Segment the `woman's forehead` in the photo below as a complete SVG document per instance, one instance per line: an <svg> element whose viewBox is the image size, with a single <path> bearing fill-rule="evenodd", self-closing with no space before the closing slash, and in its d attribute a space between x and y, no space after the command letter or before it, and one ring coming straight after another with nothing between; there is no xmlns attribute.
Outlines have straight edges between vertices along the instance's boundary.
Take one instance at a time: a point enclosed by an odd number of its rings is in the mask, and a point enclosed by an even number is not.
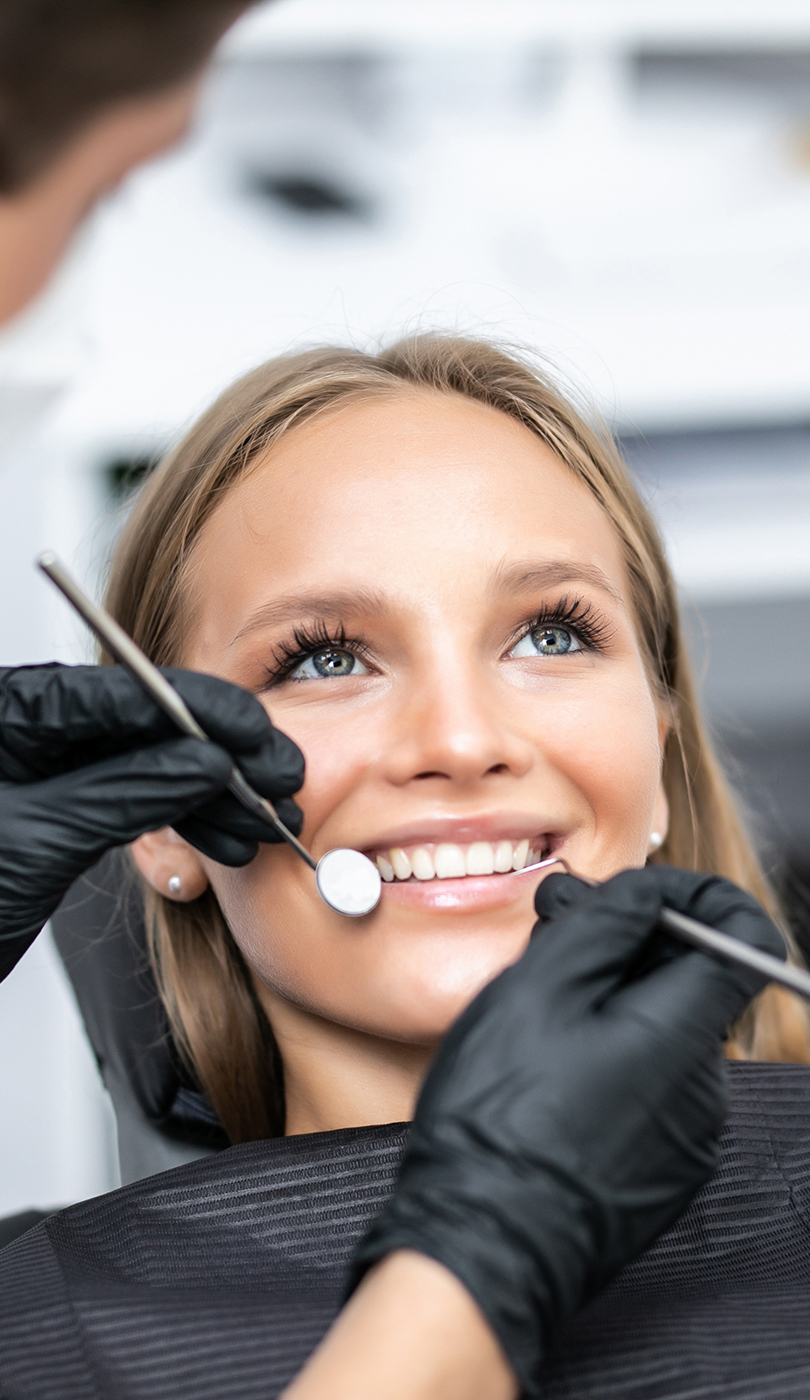
<svg viewBox="0 0 810 1400"><path fill-rule="evenodd" d="M316 588L427 588L440 578L474 590L490 586L493 574L572 564L601 573L616 593L626 592L622 556L616 532L588 487L534 433L502 413L463 398L423 391L353 403L287 433L224 499L205 527L198 544L196 580L207 593L206 580L223 602L222 588L234 595Z"/></svg>

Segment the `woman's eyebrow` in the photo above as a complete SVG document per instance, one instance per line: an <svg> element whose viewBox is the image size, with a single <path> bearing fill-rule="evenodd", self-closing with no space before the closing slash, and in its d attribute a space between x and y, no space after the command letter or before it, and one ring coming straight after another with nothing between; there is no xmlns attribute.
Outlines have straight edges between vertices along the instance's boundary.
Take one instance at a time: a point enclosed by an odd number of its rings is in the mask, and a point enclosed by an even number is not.
<svg viewBox="0 0 810 1400"><path fill-rule="evenodd" d="M327 595L314 592L286 595L262 605L251 614L232 640L232 645L249 633L269 626L316 617L340 621L372 612L378 615L387 610L386 599L382 593L372 589L358 589L331 592Z"/></svg>
<svg viewBox="0 0 810 1400"><path fill-rule="evenodd" d="M614 601L621 602L621 595L611 583L605 573L597 566L583 562L569 561L552 561L539 565L532 561L519 561L508 564L502 564L496 572L494 580L494 592L522 592L574 583L583 583L607 593Z"/></svg>

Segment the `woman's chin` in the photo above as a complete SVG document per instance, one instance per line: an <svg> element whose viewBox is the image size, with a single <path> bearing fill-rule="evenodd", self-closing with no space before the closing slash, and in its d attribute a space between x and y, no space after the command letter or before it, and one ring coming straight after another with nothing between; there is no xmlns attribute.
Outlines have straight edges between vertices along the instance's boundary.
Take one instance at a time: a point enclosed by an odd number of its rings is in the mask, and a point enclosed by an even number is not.
<svg viewBox="0 0 810 1400"><path fill-rule="evenodd" d="M475 929L446 928L439 933L391 940L377 967L358 966L358 986L363 983L363 995L354 1001L367 1028L384 1037L427 1044L437 1042L481 990L507 967L519 960L529 943L530 927L522 920L488 929L480 925Z"/></svg>
<svg viewBox="0 0 810 1400"><path fill-rule="evenodd" d="M296 887L297 899L280 906L276 884L273 909L260 901L252 911L253 938L240 940L243 954L261 982L273 993L318 1018L389 1040L426 1045L435 1044L485 985L520 958L528 945L535 918L533 899L538 880L537 871L521 875L499 875L383 884L381 903L369 917L351 921L335 914L312 896L311 885ZM279 934L289 928L289 940ZM280 944L286 955L279 959Z"/></svg>

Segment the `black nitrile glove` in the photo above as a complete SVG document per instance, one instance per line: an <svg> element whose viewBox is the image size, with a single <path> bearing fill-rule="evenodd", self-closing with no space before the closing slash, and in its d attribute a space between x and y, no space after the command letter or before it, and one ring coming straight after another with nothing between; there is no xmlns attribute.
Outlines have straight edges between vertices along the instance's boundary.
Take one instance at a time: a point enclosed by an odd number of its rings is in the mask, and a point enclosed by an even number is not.
<svg viewBox="0 0 810 1400"><path fill-rule="evenodd" d="M412 1135L393 1196L357 1251L353 1281L382 1256L403 1248L420 1252L444 1264L466 1287L488 1320L526 1393L539 1396L538 1368L560 1324L671 1225L715 1169L727 1101L720 1040L764 982L759 975L679 944L654 929L662 905L673 907L779 957L786 955L782 937L755 900L727 881L657 865L623 873L593 890L568 876L552 875L539 887L535 903L542 920L524 957L489 984L459 1019L440 1047L419 1099Z"/></svg>
<svg viewBox="0 0 810 1400"><path fill-rule="evenodd" d="M260 703L251 694L219 678L177 669L164 670L214 744L179 735L177 728L122 667L68 667L55 664L0 670L0 977L8 972L55 909L74 880L109 848L127 843L147 831L170 825L202 852L221 863L237 867L253 859L261 842L278 840L272 827L247 811L226 789L233 756L249 782L276 805L281 818L298 834L302 815L290 797L303 783L304 760L295 744L274 728Z"/></svg>

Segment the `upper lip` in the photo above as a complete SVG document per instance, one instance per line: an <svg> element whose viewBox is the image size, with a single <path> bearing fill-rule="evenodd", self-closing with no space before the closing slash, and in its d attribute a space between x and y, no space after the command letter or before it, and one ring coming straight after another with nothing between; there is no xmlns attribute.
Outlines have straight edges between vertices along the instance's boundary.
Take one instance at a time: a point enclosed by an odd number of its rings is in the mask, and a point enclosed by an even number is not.
<svg viewBox="0 0 810 1400"><path fill-rule="evenodd" d="M470 844L476 841L497 842L501 840L519 841L528 838L531 842L541 837L549 843L555 835L554 826L533 815L500 812L475 816L449 816L418 820L384 831L363 847L367 852L384 851L392 848L445 843Z"/></svg>

